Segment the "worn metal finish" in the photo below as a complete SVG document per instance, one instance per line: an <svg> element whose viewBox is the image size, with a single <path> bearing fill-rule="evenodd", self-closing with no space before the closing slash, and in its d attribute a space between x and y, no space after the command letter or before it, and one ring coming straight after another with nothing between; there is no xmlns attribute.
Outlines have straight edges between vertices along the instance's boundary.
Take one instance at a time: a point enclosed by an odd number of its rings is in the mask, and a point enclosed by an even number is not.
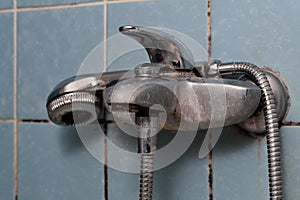
<svg viewBox="0 0 300 200"><path fill-rule="evenodd" d="M119 71L115 72L110 72L95 74L88 74L76 76L67 79L61 82L55 86L55 87L48 97L47 102L47 107L49 103L50 102L59 96L68 93L82 91L88 91L93 93L99 90L103 90L104 89L108 86L112 84L116 81L129 78L131 77L135 77L135 73L134 72L126 71Z"/></svg>
<svg viewBox="0 0 300 200"><path fill-rule="evenodd" d="M126 25L128 26L123 26L119 28L120 32L135 39L137 41L146 49L151 62L152 63L158 63L170 65L175 68L188 69L192 68L193 64L193 57L191 53L187 47L178 39L171 35L153 28L145 28L137 26L132 26Z"/></svg>
<svg viewBox="0 0 300 200"><path fill-rule="evenodd" d="M197 77L191 70L185 72L173 70L171 66L167 66L160 64L144 64L136 68L134 72L119 72L100 74L86 75L75 78L71 78L59 84L50 95L48 99L48 108L51 103L70 95L69 93L86 91L95 96L97 91L103 90L103 98L101 95L96 99L103 99L109 111L113 112L114 116L130 124L134 123L134 115L131 114L132 118L128 119L125 111L134 112L129 109L135 106L150 107L156 104L160 105L164 108L167 115L167 122L163 125L165 129L176 130L180 127L188 131L196 122L199 126L199 129L207 129L210 124L212 109L216 109L220 112L226 112L225 119L220 115L214 118L216 124L220 124L226 126L242 122L250 117L254 112L258 106L260 99L260 89L254 85L243 81L228 79L213 79ZM49 117L55 122L61 124L69 124L68 122L58 121L62 117L56 117L49 108ZM220 99L219 105L211 105L212 98L216 102ZM221 91L218 94L212 93L213 90ZM129 95L130 90L135 92ZM199 109L194 109L197 104ZM79 121L83 123L84 119ZM227 101L224 104L223 100ZM59 105L63 106L61 102ZM119 110L121 106L123 109Z"/></svg>
<svg viewBox="0 0 300 200"><path fill-rule="evenodd" d="M207 129L210 125L213 109L221 113L226 113L225 118L221 115L214 116L215 124L221 126L227 126L241 122L249 118L255 111L259 105L261 92L258 87L250 83L243 81L228 79L210 79L191 76L187 78L178 72L177 74L172 71L169 74L164 71L155 78L137 77L125 80L120 82L114 86L107 89L103 92L104 101L109 111L113 112L114 116L123 121L123 123L133 124L133 114L129 120L128 115L131 105L150 108L157 104L162 106L167 116L167 122L161 125L166 129L173 130L178 130L179 126L184 130L188 130L198 124L200 129ZM211 105L212 99L215 104Z"/></svg>

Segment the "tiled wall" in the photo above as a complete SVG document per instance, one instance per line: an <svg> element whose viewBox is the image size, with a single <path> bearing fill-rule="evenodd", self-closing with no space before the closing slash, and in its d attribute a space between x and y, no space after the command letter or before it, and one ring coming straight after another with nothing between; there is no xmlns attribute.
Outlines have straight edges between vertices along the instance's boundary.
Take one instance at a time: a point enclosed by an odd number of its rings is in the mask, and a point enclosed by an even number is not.
<svg viewBox="0 0 300 200"><path fill-rule="evenodd" d="M292 104L287 120L281 130L282 140L282 155L285 199L290 200L300 199L300 116L298 111L300 107L300 91L299 87L300 63L300 16L299 12L300 2L296 0L283 1L277 0L250 0L246 1L228 0L192 0L162 0L158 1L128 0L101 1L91 0L30 0L0 0L0 200L13 200L17 195L19 200L36 200L40 199L55 200L87 199L92 200L102 200L137 199L138 195L139 175L121 172L106 167L89 154L82 144L74 128L56 126L48 121L45 105L47 97L56 83L76 74L82 61L94 47L105 39L117 33L119 26L126 24L161 27L177 30L191 37L205 48L212 48L212 58L227 61L235 60L252 62L260 66L266 65L278 70L286 81L290 91ZM198 153L204 132L200 132L192 145L182 157L168 167L155 172L154 199L182 199L225 200L268 199L268 189L265 139L254 139L236 127L224 128L221 138L210 156L203 159L198 159ZM133 143L112 123L107 126L108 136L117 143L127 146ZM212 45L207 47L208 17L211 17L211 27ZM109 70L124 69L124 62L116 62ZM109 56L109 47L103 49L103 55ZM148 60L143 53L138 60ZM211 3L211 15L206 14Z"/></svg>

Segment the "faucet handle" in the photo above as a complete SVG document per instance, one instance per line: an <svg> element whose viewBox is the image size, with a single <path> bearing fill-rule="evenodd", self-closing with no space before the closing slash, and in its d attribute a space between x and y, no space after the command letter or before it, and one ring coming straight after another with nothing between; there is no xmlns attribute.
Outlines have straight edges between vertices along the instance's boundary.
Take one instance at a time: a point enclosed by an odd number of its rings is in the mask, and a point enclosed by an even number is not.
<svg viewBox="0 0 300 200"><path fill-rule="evenodd" d="M192 53L190 51L179 39L169 34L153 28L142 28L144 27L125 25L127 26L121 26L119 29L120 32L134 39L140 43L146 50L150 59L151 63L158 63L170 65L176 69L190 69L194 66Z"/></svg>

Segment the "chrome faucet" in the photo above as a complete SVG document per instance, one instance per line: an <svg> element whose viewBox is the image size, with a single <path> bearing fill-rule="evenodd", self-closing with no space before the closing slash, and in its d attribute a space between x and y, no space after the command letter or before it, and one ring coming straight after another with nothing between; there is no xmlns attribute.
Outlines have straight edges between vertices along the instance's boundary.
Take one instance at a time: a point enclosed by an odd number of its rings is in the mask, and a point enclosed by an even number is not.
<svg viewBox="0 0 300 200"><path fill-rule="evenodd" d="M139 128L138 144L141 155L141 177L140 200L152 200L153 156L156 150L156 138L155 133L162 127L169 130L176 130L180 129L187 130L196 126L200 129L205 129L236 124L247 131L257 135L266 134L268 142L268 152L270 192L270 199L282 199L280 156L279 123L283 120L287 113L289 105L289 96L287 88L280 75L269 68L259 68L253 64L242 62L222 63L218 61L211 61L195 63L192 55L188 48L178 39L171 35L152 28L144 28L136 26L124 26L119 29L121 33L133 38L141 44L146 50L150 59L150 63L141 64L133 70L84 75L70 78L57 85L48 97L47 108L49 117L54 123L62 125L75 125L88 124L99 119L105 108L125 124L137 124ZM165 122L160 122L159 113L165 112L166 116ZM159 105L165 109L156 108L155 105ZM213 91L220 91L223 95L218 92Z"/></svg>

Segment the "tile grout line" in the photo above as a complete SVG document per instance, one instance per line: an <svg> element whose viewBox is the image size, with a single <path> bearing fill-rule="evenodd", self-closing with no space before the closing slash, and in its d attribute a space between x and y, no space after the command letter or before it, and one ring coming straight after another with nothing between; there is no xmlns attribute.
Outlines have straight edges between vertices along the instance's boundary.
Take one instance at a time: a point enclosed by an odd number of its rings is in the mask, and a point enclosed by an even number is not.
<svg viewBox="0 0 300 200"><path fill-rule="evenodd" d="M104 199L107 200L109 199L108 188L108 157L107 140L107 136L108 132L107 130L108 128L106 118L106 108L104 111L104 153L104 167L103 171L104 175ZM103 71L105 72L107 69L107 27L107 0L103 0L103 41L104 45L103 54Z"/></svg>
<svg viewBox="0 0 300 200"><path fill-rule="evenodd" d="M207 47L208 61L210 61L212 54L211 56L212 52L212 40L211 23L211 0L208 0L207 5L207 29L208 27L207 34Z"/></svg>
<svg viewBox="0 0 300 200"><path fill-rule="evenodd" d="M213 200L213 166L212 168L213 162L213 150L211 150L208 155L208 167L209 173L208 177L209 187L209 200Z"/></svg>
<svg viewBox="0 0 300 200"><path fill-rule="evenodd" d="M11 122L17 121L19 123L23 123L21 122L28 123L54 123L51 120L47 119L24 119L16 118L18 119L10 118L0 118L0 123L13 123ZM285 127L300 126L300 122L296 121L284 121L281 123L281 127ZM108 124L115 124L116 122L112 120L110 120L100 119L99 122L100 124L104 124L105 121Z"/></svg>
<svg viewBox="0 0 300 200"><path fill-rule="evenodd" d="M212 45L212 41L211 22L211 0L207 0L207 61L209 62L211 59ZM214 199L213 196L213 150L211 150L208 155L208 170L209 176L208 174L209 192L209 200L213 200Z"/></svg>
<svg viewBox="0 0 300 200"><path fill-rule="evenodd" d="M297 126L300 126L300 122L299 122L285 121L281 123L281 127Z"/></svg>
<svg viewBox="0 0 300 200"><path fill-rule="evenodd" d="M100 1L102 2L97 2L81 3L77 3L61 5L57 5L43 6L31 7L17 8L18 12L34 11L45 10L59 9L68 8L73 8L84 7L88 7L95 6L104 5L104 1Z"/></svg>
<svg viewBox="0 0 300 200"><path fill-rule="evenodd" d="M108 1L106 0L107 4L113 4L124 3L128 3L143 2L147 2L152 1L154 0L118 0Z"/></svg>
<svg viewBox="0 0 300 200"><path fill-rule="evenodd" d="M104 176L104 200L109 200L108 183L108 151L107 144L108 126L105 120L104 124L103 129L104 127L104 170L103 168ZM106 115L106 111L103 113ZM106 116L104 117L106 118Z"/></svg>
<svg viewBox="0 0 300 200"><path fill-rule="evenodd" d="M71 8L82 7L86 7L97 6L106 4L131 3L138 2L142 2L153 1L151 0L116 0L112 1L105 1L107 3L104 3L104 1L99 2L78 3L76 3L57 5L40 6L26 7L20 8L16 7L16 11L19 12L35 11L44 10L60 9L65 8ZM5 13L14 12L15 9L0 9L0 13Z"/></svg>
<svg viewBox="0 0 300 200"><path fill-rule="evenodd" d="M45 123L52 124L54 123L50 120L46 119L17 119L17 122L20 123Z"/></svg>
<svg viewBox="0 0 300 200"><path fill-rule="evenodd" d="M0 13L7 13L14 12L14 9L8 8L10 9L0 9Z"/></svg>
<svg viewBox="0 0 300 200"><path fill-rule="evenodd" d="M103 48L103 71L106 72L107 70L107 65L106 67L107 63L107 0L103 0L104 3L103 8L103 45L104 43Z"/></svg>
<svg viewBox="0 0 300 200"><path fill-rule="evenodd" d="M16 119L16 120L12 118L2 118L1 120L0 118L0 123L14 123L12 122L17 121L19 123L46 123L53 124L53 122L51 120L47 119ZM300 126L300 122L285 121L281 123L281 127L296 127ZM107 124L115 124L117 123L113 120L99 119L98 123L102 124L106 123Z"/></svg>
<svg viewBox="0 0 300 200"><path fill-rule="evenodd" d="M12 122L17 121L19 123L43 123L54 124L51 120L47 119L15 119L17 120L13 119L0 119L0 123L14 123ZM110 124L115 124L117 123L113 120L99 119L98 118L98 122L101 124L105 124L103 123Z"/></svg>
<svg viewBox="0 0 300 200"><path fill-rule="evenodd" d="M14 119L0 119L0 123L13 123L14 121Z"/></svg>
<svg viewBox="0 0 300 200"><path fill-rule="evenodd" d="M18 49L17 40L17 0L13 0L13 11L14 15L13 28L14 35L13 39L14 51L14 57L13 55L14 61L14 73L13 77L14 83L14 129L14 199L17 200L18 198L18 134L17 107L17 47Z"/></svg>

